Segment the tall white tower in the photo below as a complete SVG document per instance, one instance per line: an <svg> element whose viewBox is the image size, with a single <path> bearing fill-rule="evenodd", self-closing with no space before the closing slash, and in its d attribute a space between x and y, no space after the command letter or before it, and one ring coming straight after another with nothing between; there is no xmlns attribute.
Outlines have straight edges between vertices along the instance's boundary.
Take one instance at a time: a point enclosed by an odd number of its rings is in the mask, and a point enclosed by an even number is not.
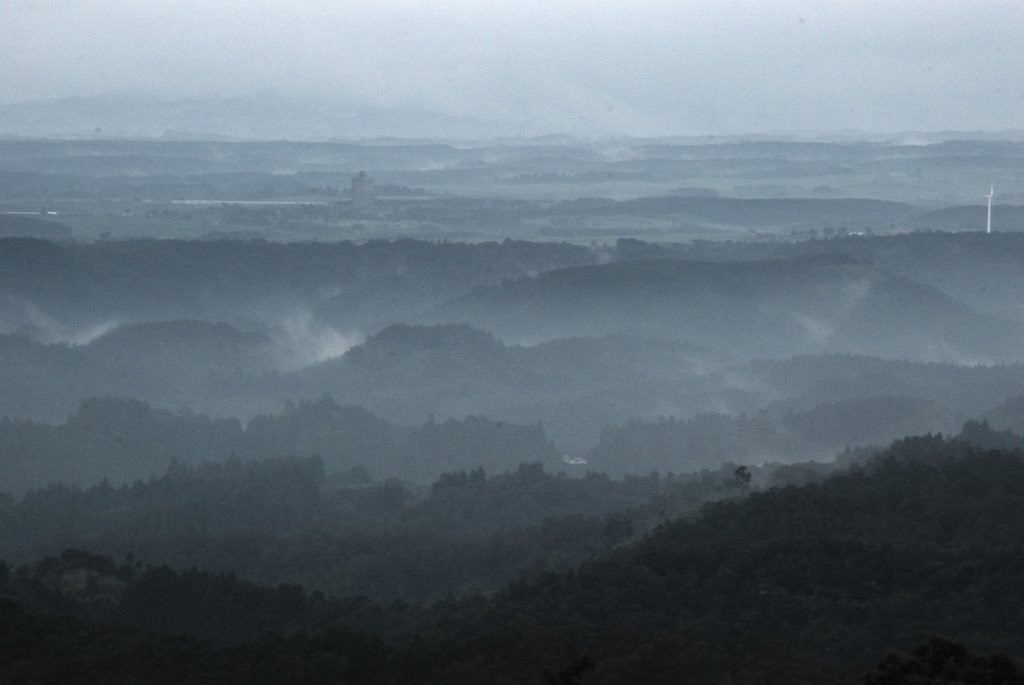
<svg viewBox="0 0 1024 685"><path fill-rule="evenodd" d="M992 230L992 202L994 194L994 186L990 184L990 191L985 196L987 203L987 216L986 233L991 234Z"/></svg>

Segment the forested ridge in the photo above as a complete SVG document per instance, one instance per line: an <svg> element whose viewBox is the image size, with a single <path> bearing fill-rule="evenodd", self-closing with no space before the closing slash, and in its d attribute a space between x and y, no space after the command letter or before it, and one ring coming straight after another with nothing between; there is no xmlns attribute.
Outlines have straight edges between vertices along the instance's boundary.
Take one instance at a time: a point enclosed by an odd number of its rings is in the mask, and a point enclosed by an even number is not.
<svg viewBox="0 0 1024 685"><path fill-rule="evenodd" d="M871 676L873 683L901 682L898 674L934 667L946 673L919 682L1017 682L1012 660L972 656L952 642L928 639L938 633L966 641L973 650L1024 655L1019 627L1024 597L1023 531L1017 522L1024 507L1024 458L1019 437L972 422L956 439L935 435L908 438L836 475L804 484L752 490L738 469L731 493L683 517L670 517L636 542L612 544L569 570L530 569L495 593L408 602L336 599L289 585L260 588L231 575L148 566L133 557L120 561L73 551L27 566L3 566L3 676L9 681L124 682L330 682L541 682L544 672L582 678L582 682L861 683L888 651L929 643L909 656L888 658ZM484 485L492 478L465 473L437 481L438 491ZM298 462L284 467L316 476L316 464ZM543 473L528 470L511 478L538 479ZM225 464L225 470L260 468Z"/></svg>
<svg viewBox="0 0 1024 685"><path fill-rule="evenodd" d="M683 340L714 349L726 350L742 358L789 355L796 353L857 352L881 357L946 361L972 356L1001 361L1016 360L1012 342L1020 335L1020 323L980 313L936 287L883 269L867 260L850 256L838 250L827 254L807 254L778 259L762 258L754 261L703 262L666 258L563 267L536 276L482 285L440 307L436 319L467 321L507 338L527 328L546 338L613 332ZM742 334L752 329L759 331L757 337Z"/></svg>
<svg viewBox="0 0 1024 685"><path fill-rule="evenodd" d="M512 471L488 475L483 467L443 473L429 488L392 479L374 481L363 467L327 473L319 456L247 461L235 456L222 463L190 465L174 462L164 475L114 488L106 481L88 488L55 484L0 503L0 558L26 562L76 546L120 557L130 553L153 562L240 573L247 579L263 583L293 582L336 595L363 594L379 599L417 599L495 590L528 568L565 568L630 540L668 517L691 511L706 500L736 495L738 486L733 465L691 474L653 474L615 479L594 472L578 478L547 472L541 463L524 463ZM746 471L755 482L810 480L829 472L829 465L809 464L754 468Z"/></svg>
<svg viewBox="0 0 1024 685"><path fill-rule="evenodd" d="M490 283L566 265L592 263L592 250L574 246L511 241L472 244L407 240L371 240L360 244L349 242L280 244L261 241L128 240L79 244L58 244L27 238L0 238L0 291L17 297L3 303L10 319L5 325L36 327L40 322L24 312L26 301L67 325L107 319L132 322L192 318L219 320L253 317L300 304L308 308L323 307L326 315L366 325L381 318L394 323L397 311L405 314L437 303L480 283Z"/></svg>
<svg viewBox="0 0 1024 685"><path fill-rule="evenodd" d="M234 454L244 459L319 455L331 472L362 466L378 477L401 477L407 480L430 479L440 471L483 467L495 471L513 468L522 461L556 462L558 455L541 425L525 426L470 415L461 420L429 421L415 427L396 425L359 406L343 405L326 395L318 399L287 406L280 414L257 416L244 427L237 419L216 419L186 411L173 412L154 408L141 401L102 397L83 400L66 422L56 425L0 418L0 449L5 455L0 470L6 489L17 492L55 482L87 483L99 476L117 485L163 473L172 460L186 463L219 462Z"/></svg>

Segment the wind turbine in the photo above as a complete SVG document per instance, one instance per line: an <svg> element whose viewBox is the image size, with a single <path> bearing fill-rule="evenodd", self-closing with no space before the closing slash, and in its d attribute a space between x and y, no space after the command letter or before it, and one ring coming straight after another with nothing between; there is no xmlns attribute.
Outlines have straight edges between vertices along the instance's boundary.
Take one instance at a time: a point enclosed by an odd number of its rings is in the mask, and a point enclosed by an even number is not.
<svg viewBox="0 0 1024 685"><path fill-rule="evenodd" d="M994 195L994 187L990 182L990 189L988 193L986 193L985 197L987 201L987 216L986 233L991 235L992 229L992 202Z"/></svg>

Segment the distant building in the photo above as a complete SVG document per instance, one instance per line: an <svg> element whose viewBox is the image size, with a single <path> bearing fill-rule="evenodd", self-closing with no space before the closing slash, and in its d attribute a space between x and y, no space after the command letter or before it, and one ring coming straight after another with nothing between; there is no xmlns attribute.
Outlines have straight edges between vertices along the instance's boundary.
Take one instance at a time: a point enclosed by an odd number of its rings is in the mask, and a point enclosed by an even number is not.
<svg viewBox="0 0 1024 685"><path fill-rule="evenodd" d="M352 205L355 210L361 212L368 212L373 209L374 199L374 187L373 180L367 175L365 171L361 171L351 179L351 188L350 192Z"/></svg>

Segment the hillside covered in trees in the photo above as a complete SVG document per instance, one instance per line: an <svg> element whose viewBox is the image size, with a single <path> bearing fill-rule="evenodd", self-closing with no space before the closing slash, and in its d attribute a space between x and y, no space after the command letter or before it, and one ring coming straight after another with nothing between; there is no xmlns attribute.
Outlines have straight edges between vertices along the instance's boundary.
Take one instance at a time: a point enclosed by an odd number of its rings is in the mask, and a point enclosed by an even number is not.
<svg viewBox="0 0 1024 685"><path fill-rule="evenodd" d="M6 490L16 492L57 482L86 484L94 481L97 475L119 485L163 473L173 462L198 464L204 461L220 462L231 456L249 459L316 455L331 473L359 467L380 478L400 478L416 482L435 477L438 471L483 468L496 471L510 469L523 462L559 463L558 455L540 425L524 426L474 416L441 422L430 420L417 427L399 426L359 407L341 405L327 395L318 400L287 407L281 414L258 416L243 427L237 419L214 419L198 414L155 409L140 401L105 398L83 399L76 412L60 425L0 419L0 448L6 456L0 466Z"/></svg>
<svg viewBox="0 0 1024 685"><path fill-rule="evenodd" d="M667 520L635 542L613 544L571 569L532 568L494 593L399 603L333 598L288 585L262 588L231 575L155 566L70 551L28 566L2 567L4 645L0 665L4 678L129 681L179 682L199 673L233 683L274 671L274 682L425 682L531 682L574 672L587 683L677 682L681 674L694 683L860 683L904 682L896 676L929 667L947 672L926 682L1016 682L1021 676L1009 659L971 656L961 645L928 637L939 633L966 641L974 650L1024 654L1018 630L1021 583L1019 508L1024 507L1024 454L1017 449L990 449L984 444L1022 439L972 423L960 438L910 437L838 474L802 485L748 489L745 484L690 515ZM469 475L438 483L438 489L489 487L490 479ZM908 656L884 657L888 650L925 644ZM262 466L223 466L220 488L231 469L257 473ZM168 474L165 491L188 476ZM131 496L95 491L88 499ZM295 463L284 468L306 473L310 467ZM955 680L970 669L979 680ZM578 487L555 479L553 488ZM584 478L578 488L600 485Z"/></svg>

